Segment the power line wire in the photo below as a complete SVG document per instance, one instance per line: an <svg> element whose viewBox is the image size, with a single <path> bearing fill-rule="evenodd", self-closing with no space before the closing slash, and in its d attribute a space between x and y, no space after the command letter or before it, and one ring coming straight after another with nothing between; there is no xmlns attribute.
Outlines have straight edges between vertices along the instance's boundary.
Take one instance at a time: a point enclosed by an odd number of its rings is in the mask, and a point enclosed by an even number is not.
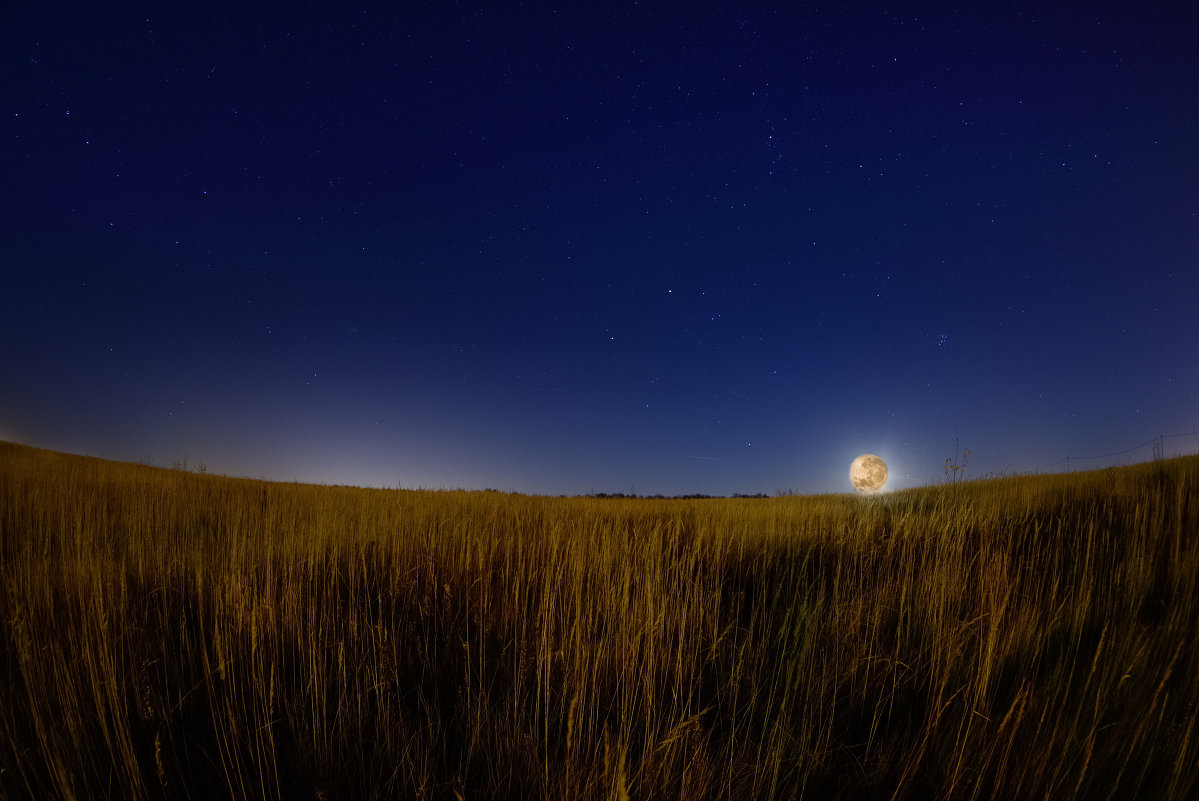
<svg viewBox="0 0 1199 801"><path fill-rule="evenodd" d="M1154 437L1147 441L1123 450L1107 454L1092 456L1067 456L1039 469L1033 472L1041 473L1063 463L1068 465L1071 460L1078 461L1090 461L1123 455L1159 442L1164 452L1164 440L1185 437L1194 437L1199 443L1199 429L1194 431L1168 435L1162 434Z"/></svg>

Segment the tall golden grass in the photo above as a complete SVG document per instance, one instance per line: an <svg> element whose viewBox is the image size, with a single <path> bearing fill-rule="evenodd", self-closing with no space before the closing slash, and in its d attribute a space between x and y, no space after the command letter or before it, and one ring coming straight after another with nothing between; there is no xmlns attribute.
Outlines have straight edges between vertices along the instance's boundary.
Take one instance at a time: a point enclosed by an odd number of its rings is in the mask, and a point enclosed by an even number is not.
<svg viewBox="0 0 1199 801"><path fill-rule="evenodd" d="M1199 457L1089 473L1001 479L880 495L684 500L538 498L497 493L370 490L224 478L76 457L0 442L0 794L9 799L491 798L616 799L1179 799L1199 797L1199 661L1192 643L1199 617Z"/></svg>

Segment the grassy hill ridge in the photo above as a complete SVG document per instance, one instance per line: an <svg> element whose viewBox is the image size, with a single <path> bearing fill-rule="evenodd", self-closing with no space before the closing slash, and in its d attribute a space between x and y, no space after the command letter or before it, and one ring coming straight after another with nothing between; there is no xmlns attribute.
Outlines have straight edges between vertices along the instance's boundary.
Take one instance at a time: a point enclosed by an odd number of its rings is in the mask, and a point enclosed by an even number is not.
<svg viewBox="0 0 1199 801"><path fill-rule="evenodd" d="M999 479L879 495L690 500L543 498L495 493L371 490L226 478L71 456L0 442L0 796L7 798L847 798L1190 798L1199 793L1199 665L1190 642L1199 613L1199 456L1077 474Z"/></svg>

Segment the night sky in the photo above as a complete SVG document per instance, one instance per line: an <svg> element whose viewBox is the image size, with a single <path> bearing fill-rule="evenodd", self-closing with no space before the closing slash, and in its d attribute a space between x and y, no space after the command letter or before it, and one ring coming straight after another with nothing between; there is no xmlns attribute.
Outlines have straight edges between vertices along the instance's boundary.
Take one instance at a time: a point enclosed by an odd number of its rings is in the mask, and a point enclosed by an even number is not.
<svg viewBox="0 0 1199 801"><path fill-rule="evenodd" d="M956 445L970 449L969 476L1089 467L1151 459L1150 439L1199 429L1199 28L1191 11L1145 10L907 10L809 11L651 3L544 6L436 2L340 11L199 4L84 13L60 3L18 3L0 25L3 202L0 247L0 439L76 453L250 477L410 488L492 488L540 494L849 492L848 463L860 452L879 453L891 467L891 489L941 482ZM1197 436L1164 439L1165 455L1199 451Z"/></svg>

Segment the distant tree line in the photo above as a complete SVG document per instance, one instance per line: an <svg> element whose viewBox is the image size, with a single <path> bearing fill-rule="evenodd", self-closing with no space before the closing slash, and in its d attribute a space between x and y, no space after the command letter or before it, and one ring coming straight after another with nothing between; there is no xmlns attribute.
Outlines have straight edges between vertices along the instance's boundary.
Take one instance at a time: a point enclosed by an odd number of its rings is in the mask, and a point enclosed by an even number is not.
<svg viewBox="0 0 1199 801"><path fill-rule="evenodd" d="M701 494L703 493L680 494L668 496L662 494L640 495L633 493L604 493L590 493L586 497L602 499L669 499L673 500L694 499L743 498L766 498L771 497L764 493L747 494L743 493L735 493L729 496Z"/></svg>

